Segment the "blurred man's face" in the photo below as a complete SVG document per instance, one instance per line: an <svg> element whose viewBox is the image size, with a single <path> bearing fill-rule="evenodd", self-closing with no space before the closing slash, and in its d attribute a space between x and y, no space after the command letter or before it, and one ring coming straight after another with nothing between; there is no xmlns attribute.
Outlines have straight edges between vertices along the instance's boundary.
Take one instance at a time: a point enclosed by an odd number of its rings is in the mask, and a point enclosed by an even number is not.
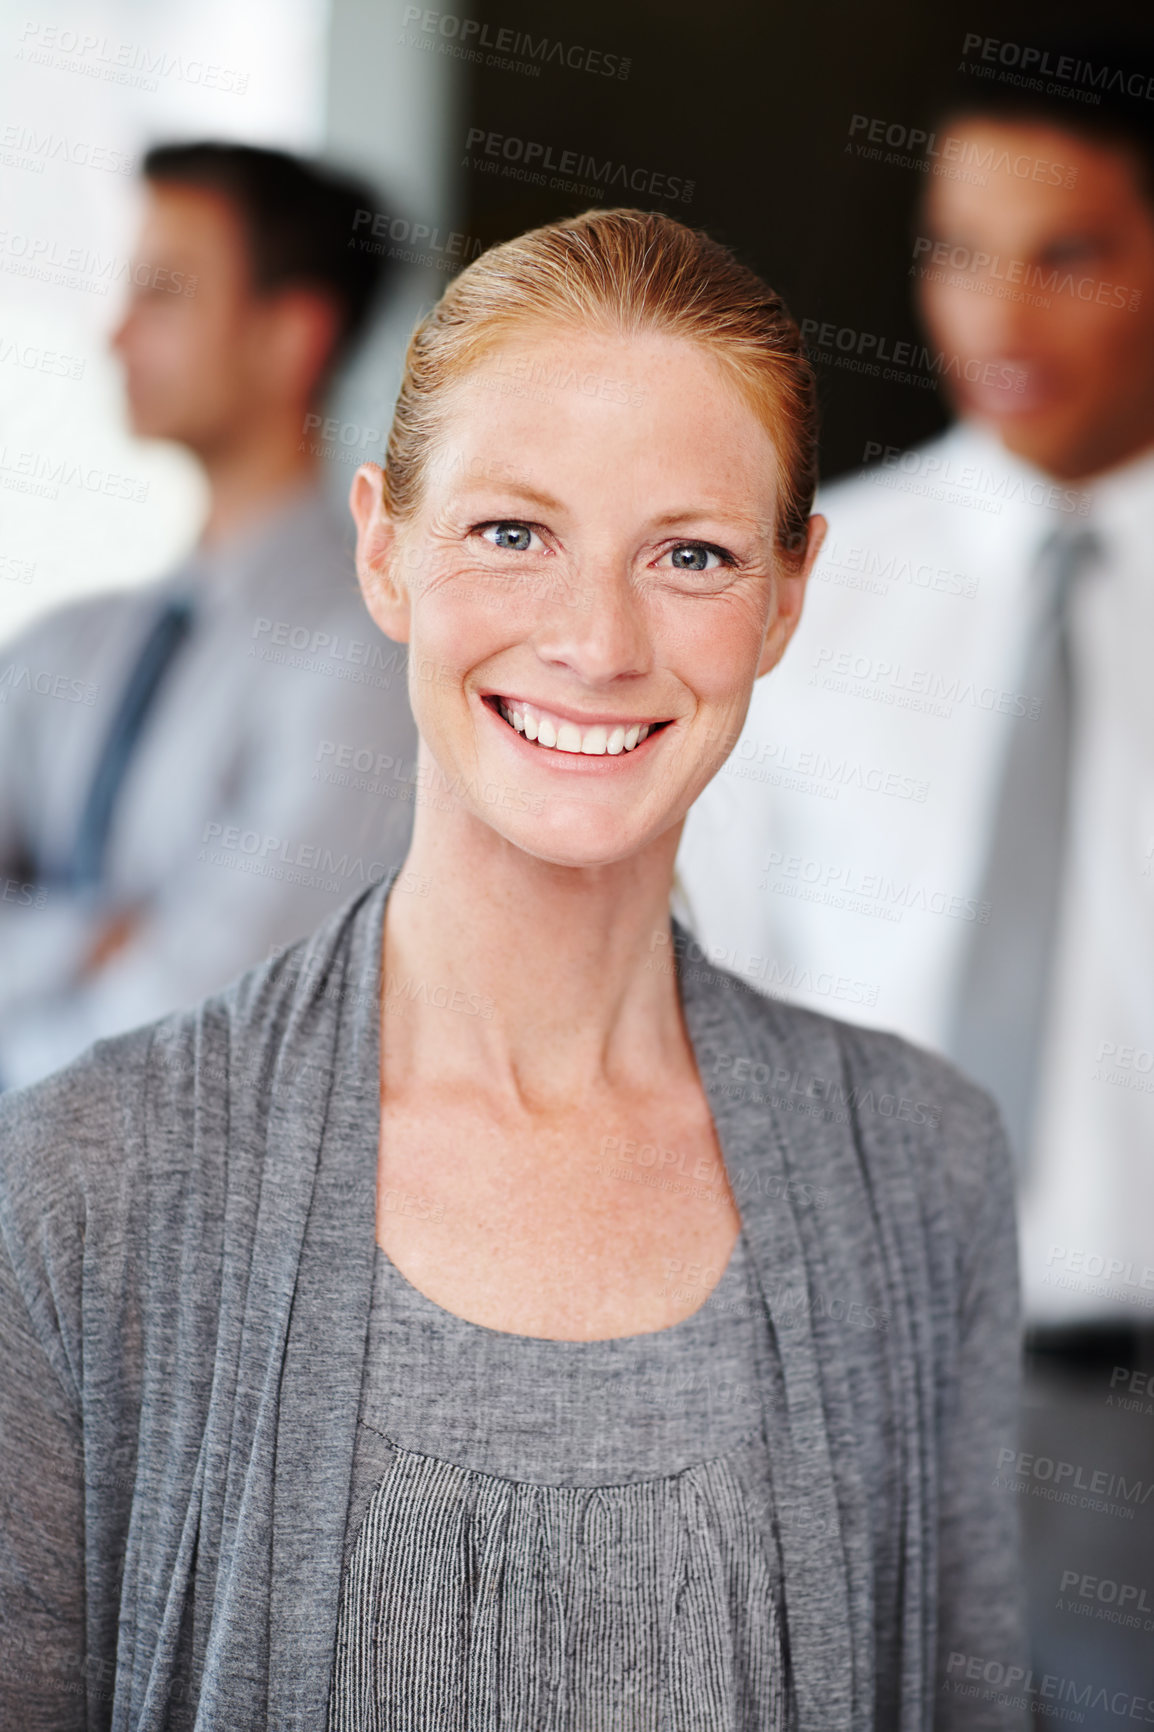
<svg viewBox="0 0 1154 1732"><path fill-rule="evenodd" d="M113 342L124 364L129 408L134 430L141 436L176 440L208 459L233 446L269 408L279 385L270 375L269 321L276 303L253 292L242 219L227 198L214 192L172 184L150 184L145 215L135 251L129 302Z"/></svg>
<svg viewBox="0 0 1154 1732"><path fill-rule="evenodd" d="M1154 441L1154 209L1143 196L1138 167L1129 153L1041 124L1004 124L975 118L951 124L950 133L970 146L962 159L976 167L989 154L1004 166L977 169L987 184L936 178L927 200L920 248L922 313L934 346L959 362L947 379L958 411L990 425L1009 449L1058 478L1081 479L1121 462ZM1050 184L1050 165L1061 165L1061 181L1074 184Z"/></svg>

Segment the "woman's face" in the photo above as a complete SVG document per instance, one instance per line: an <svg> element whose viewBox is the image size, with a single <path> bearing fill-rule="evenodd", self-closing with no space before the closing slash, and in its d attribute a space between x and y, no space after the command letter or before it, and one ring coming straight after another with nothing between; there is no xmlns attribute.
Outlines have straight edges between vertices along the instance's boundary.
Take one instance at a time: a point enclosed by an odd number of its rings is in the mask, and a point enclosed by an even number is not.
<svg viewBox="0 0 1154 1732"><path fill-rule="evenodd" d="M586 867L626 860L679 823L737 742L755 678L776 664L793 630L824 524L814 518L805 562L794 572L775 558L776 456L770 437L709 354L686 342L658 335L617 337L540 329L495 348L455 389L419 510L404 523L392 523L380 502L380 471L367 465L354 482L352 503L359 529L358 566L370 611L387 634L409 644L411 701L422 739L437 768L427 798L440 791L526 853L551 862Z"/></svg>

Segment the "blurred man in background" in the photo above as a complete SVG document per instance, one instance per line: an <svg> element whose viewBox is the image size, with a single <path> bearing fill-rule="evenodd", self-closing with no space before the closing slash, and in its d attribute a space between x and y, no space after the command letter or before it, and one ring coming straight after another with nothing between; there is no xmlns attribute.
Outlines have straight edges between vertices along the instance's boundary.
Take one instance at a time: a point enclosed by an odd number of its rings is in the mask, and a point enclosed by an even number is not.
<svg viewBox="0 0 1154 1732"><path fill-rule="evenodd" d="M1154 1696L1154 1648L1144 1620L1154 1599L1154 1418L1139 1413L1154 1414L1154 629L1154 132L1143 101L1106 93L1097 104L1025 96L1019 85L978 83L935 132L945 172L930 179L910 252L928 348L913 366L940 371L960 419L944 436L914 451L867 447L875 466L822 492L830 532L786 663L759 687L731 761L690 815L678 864L691 922L710 954L767 990L940 1047L997 1095L1020 1168L1022 1275L1031 1354L1021 1459L992 1464L1025 1511L1038 1667ZM822 1101L837 1079L796 1079L783 1085Z"/></svg>
<svg viewBox="0 0 1154 1732"><path fill-rule="evenodd" d="M344 534L319 492L313 431L325 388L366 324L381 286L382 259L350 245L356 212L373 202L357 182L275 151L210 143L155 148L144 160L147 200L129 306L112 341L123 362L135 433L177 441L200 458L211 500L198 547L157 585L92 597L41 619L0 654L0 1088L26 1084L68 1060L93 1040L155 1017L214 990L259 958L302 935L407 851L415 732L407 699L404 650L381 637L364 609ZM339 766L371 768L359 781Z"/></svg>

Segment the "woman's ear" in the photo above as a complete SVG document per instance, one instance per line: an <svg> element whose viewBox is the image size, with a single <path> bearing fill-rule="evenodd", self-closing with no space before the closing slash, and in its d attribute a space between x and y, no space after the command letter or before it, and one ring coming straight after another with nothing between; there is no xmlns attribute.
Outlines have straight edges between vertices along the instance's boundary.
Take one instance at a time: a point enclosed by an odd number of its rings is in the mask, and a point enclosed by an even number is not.
<svg viewBox="0 0 1154 1732"><path fill-rule="evenodd" d="M800 620L806 585L817 559L828 528L827 519L815 514L808 519L805 545L800 562L787 564L780 560L776 564L774 601L755 677L760 677L775 667L780 660Z"/></svg>
<svg viewBox="0 0 1154 1732"><path fill-rule="evenodd" d="M409 640L410 610L407 586L400 580L397 553L398 530L385 505L383 485L384 473L379 464L369 463L358 468L350 489L349 504L357 528L356 551L356 571L368 609L378 627L394 641L405 643Z"/></svg>

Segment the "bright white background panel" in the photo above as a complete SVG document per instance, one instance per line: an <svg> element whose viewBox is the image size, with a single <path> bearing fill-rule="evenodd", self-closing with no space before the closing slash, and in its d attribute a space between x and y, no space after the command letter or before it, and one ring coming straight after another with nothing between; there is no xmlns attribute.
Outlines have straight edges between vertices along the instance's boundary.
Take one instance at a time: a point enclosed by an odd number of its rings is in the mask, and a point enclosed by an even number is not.
<svg viewBox="0 0 1154 1732"><path fill-rule="evenodd" d="M193 543L205 497L198 467L178 449L133 439L126 426L119 374L107 352L107 337L119 317L139 201L136 170L142 151L161 140L215 137L313 152L325 141L327 0L137 0L49 0L48 5L4 6L0 29L0 639L64 598L157 576Z"/></svg>

